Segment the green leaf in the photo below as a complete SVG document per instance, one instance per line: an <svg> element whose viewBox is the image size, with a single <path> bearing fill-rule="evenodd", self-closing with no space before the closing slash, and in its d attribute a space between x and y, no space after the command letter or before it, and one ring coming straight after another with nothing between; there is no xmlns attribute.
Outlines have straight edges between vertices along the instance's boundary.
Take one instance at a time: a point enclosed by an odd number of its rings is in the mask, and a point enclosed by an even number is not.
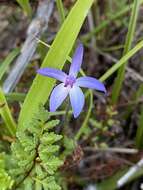
<svg viewBox="0 0 143 190"><path fill-rule="evenodd" d="M9 93L5 94L5 96L7 100L8 101L12 101L10 102L14 101L18 101L23 102L25 98L26 95L23 93L17 93L13 92L15 93Z"/></svg>
<svg viewBox="0 0 143 190"><path fill-rule="evenodd" d="M52 154L58 151L59 150L59 146L57 145L47 145L49 146L40 145L39 149L40 148L41 149L40 152L47 155L52 153Z"/></svg>
<svg viewBox="0 0 143 190"><path fill-rule="evenodd" d="M84 0L84 4L82 0L78 0L70 12L68 16L64 22L53 43L49 51L42 64L42 67L50 67L60 69L62 69L67 58L74 44L85 18L94 0ZM21 111L19 119L19 125L20 127L23 123L27 122L32 119L33 115L38 112L38 107L39 103L45 104L56 81L50 78L37 75L33 82L32 86L26 98Z"/></svg>
<svg viewBox="0 0 143 190"><path fill-rule="evenodd" d="M139 117L138 126L136 136L136 144L137 148L142 149L143 147L143 105L141 105L141 111Z"/></svg>
<svg viewBox="0 0 143 190"><path fill-rule="evenodd" d="M24 190L32 190L33 188L33 182L32 178L28 177L24 182Z"/></svg>
<svg viewBox="0 0 143 190"><path fill-rule="evenodd" d="M99 190L115 190L119 189L117 187L117 181L124 175L125 175L129 168L128 167L124 167L126 168L120 170L117 172L112 176L104 180L103 182L99 183L96 184L96 189ZM140 170L139 170L132 176L126 181L126 185L127 184L136 179L142 176L143 176L143 171L141 167Z"/></svg>
<svg viewBox="0 0 143 190"><path fill-rule="evenodd" d="M43 179L46 178L47 174L43 169L43 166L39 165L41 164L36 164L35 166L35 170L36 174L39 179Z"/></svg>
<svg viewBox="0 0 143 190"><path fill-rule="evenodd" d="M131 47L134 37L135 30L137 21L137 17L139 12L140 4L140 0L134 0L134 3L131 16L129 24L128 31L126 38L124 49L123 55L125 55L131 48ZM124 81L125 73L126 66L128 62L125 62L120 68L118 71L118 74L116 79L114 83L112 94L112 103L115 104L117 103L118 97L119 97L123 82Z"/></svg>
<svg viewBox="0 0 143 190"><path fill-rule="evenodd" d="M71 154L71 151L72 153L75 148L76 146L75 140L74 142L74 139L66 137L65 135L63 141L63 142L65 149L64 154L65 156Z"/></svg>
<svg viewBox="0 0 143 190"><path fill-rule="evenodd" d="M35 184L35 190L42 190L42 184L40 182L36 181Z"/></svg>
<svg viewBox="0 0 143 190"><path fill-rule="evenodd" d="M4 154L0 154L0 189L2 190L6 190L11 188L14 182L8 174L5 169L5 165Z"/></svg>
<svg viewBox="0 0 143 190"><path fill-rule="evenodd" d="M59 187L56 182L54 176L56 175L57 169L64 163L61 159L59 154L59 150L60 146L57 144L53 144L60 140L63 136L53 133L55 132L48 132L48 127L45 128L46 122L50 127L50 131L58 121L56 120L52 121L49 117L49 113L43 107L39 107L39 112L35 116L30 123L26 123L24 127L19 129L16 135L16 141L12 143L11 150L12 148L11 164L9 173L15 181L13 189L15 188L20 190L33 189L33 188L38 190L47 186L47 189L51 189L53 185L54 190ZM52 178L52 183L46 179ZM46 120L48 115L48 121ZM48 185L51 184L51 187Z"/></svg>
<svg viewBox="0 0 143 190"><path fill-rule="evenodd" d="M0 67L0 80L1 80L3 76L7 70L7 69L9 65L19 53L20 52L19 49L15 49L10 53L9 54L1 64Z"/></svg>
<svg viewBox="0 0 143 190"><path fill-rule="evenodd" d="M142 48L143 48L143 40L141 41L133 48L125 55L115 64L109 69L108 69L106 73L105 73L100 77L100 81L102 82L109 78L112 74L116 71L127 61L136 53Z"/></svg>
<svg viewBox="0 0 143 190"><path fill-rule="evenodd" d="M32 15L32 10L29 0L17 0L18 3L24 11L25 13L31 17Z"/></svg>
<svg viewBox="0 0 143 190"><path fill-rule="evenodd" d="M52 176L51 176L47 177L47 178L43 180L38 180L40 179L35 178L35 181L40 184L42 184L43 188L42 189L44 188L44 190L61 190L61 188L56 182L55 178Z"/></svg>
<svg viewBox="0 0 143 190"><path fill-rule="evenodd" d="M44 130L48 130L53 128L59 124L59 120L54 120L47 122L44 126Z"/></svg>
<svg viewBox="0 0 143 190"><path fill-rule="evenodd" d="M41 144L47 144L45 145L50 144L56 143L55 142L60 140L62 137L61 135L58 135L52 132L50 133L46 133L42 136L40 140L41 142Z"/></svg>
<svg viewBox="0 0 143 190"><path fill-rule="evenodd" d="M56 2L59 14L60 14L61 23L63 23L65 19L65 13L63 4L62 0L56 0Z"/></svg>
<svg viewBox="0 0 143 190"><path fill-rule="evenodd" d="M11 112L9 108L5 97L3 92L1 88L0 89L0 114L3 119L5 123L6 128L7 130L11 136L15 136L16 130L16 124L12 116Z"/></svg>
<svg viewBox="0 0 143 190"><path fill-rule="evenodd" d="M39 153L39 156L42 162L43 167L45 168L48 173L48 174L53 175L54 175L55 172L63 163L64 162L57 157L53 155L52 157L52 155L50 156L44 155L46 154Z"/></svg>
<svg viewBox="0 0 143 190"><path fill-rule="evenodd" d="M47 179L43 180L43 184L44 190L61 190L61 188L56 182L54 178L55 177L48 177Z"/></svg>

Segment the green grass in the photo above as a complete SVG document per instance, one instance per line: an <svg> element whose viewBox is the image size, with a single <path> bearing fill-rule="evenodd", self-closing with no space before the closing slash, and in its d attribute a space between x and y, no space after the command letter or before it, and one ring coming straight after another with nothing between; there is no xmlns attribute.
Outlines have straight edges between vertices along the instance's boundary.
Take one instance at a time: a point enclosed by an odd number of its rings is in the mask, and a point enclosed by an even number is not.
<svg viewBox="0 0 143 190"><path fill-rule="evenodd" d="M17 2L21 7L26 14L30 17L32 16L32 9L30 4L30 0L16 0Z"/></svg>
<svg viewBox="0 0 143 190"><path fill-rule="evenodd" d="M0 80L1 80L3 76L8 69L8 68L11 63L20 52L20 50L16 48L17 49L12 50L1 64L0 67Z"/></svg>
<svg viewBox="0 0 143 190"><path fill-rule="evenodd" d="M7 130L10 135L14 137L16 133L16 124L11 114L11 112L9 108L5 97L3 92L1 88L0 89L0 114L5 124Z"/></svg>
<svg viewBox="0 0 143 190"><path fill-rule="evenodd" d="M134 0L134 4L132 10L132 12L129 24L128 31L125 42L123 55L127 54L131 48L132 43L134 38L135 30L137 21L137 17L139 12L140 4L140 0ZM123 83L125 76L125 72L126 66L128 62L125 62L120 68L118 71L117 77L113 86L112 95L112 99L111 97L112 104L116 104L118 100Z"/></svg>

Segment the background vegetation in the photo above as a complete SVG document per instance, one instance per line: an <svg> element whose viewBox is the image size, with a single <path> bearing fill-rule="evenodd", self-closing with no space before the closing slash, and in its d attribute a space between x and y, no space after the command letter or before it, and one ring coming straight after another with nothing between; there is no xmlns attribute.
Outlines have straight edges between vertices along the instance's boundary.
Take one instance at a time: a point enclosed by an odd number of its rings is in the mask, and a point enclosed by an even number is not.
<svg viewBox="0 0 143 190"><path fill-rule="evenodd" d="M143 173L143 162L142 158L143 138L143 63L143 36L143 0L101 0L55 0L18 0L12 1L0 1L0 83L1 87L0 92L0 113L1 117L0 124L0 190L5 190L9 189L14 190L82 190L113 190L117 189L128 190L136 190L143 189L142 179ZM77 119L73 118L71 109L67 101L61 106L59 110L53 113L49 113L49 96L56 82L56 81L36 74L37 69L41 67L50 67L68 71L72 56L76 47L79 42L82 42L85 48L83 65L79 75L86 75L95 77L105 84L107 91L107 96L95 91L85 90L86 104L82 113Z"/></svg>

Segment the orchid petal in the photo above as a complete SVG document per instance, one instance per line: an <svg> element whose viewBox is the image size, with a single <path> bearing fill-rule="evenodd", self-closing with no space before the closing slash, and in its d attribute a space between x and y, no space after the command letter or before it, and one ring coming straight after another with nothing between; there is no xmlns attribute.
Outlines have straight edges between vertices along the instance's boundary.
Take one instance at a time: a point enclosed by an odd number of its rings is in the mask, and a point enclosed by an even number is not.
<svg viewBox="0 0 143 190"><path fill-rule="evenodd" d="M38 74L53 78L54 78L62 82L64 82L66 77L67 77L67 74L60 70L52 68L42 68L38 70L37 71Z"/></svg>
<svg viewBox="0 0 143 190"><path fill-rule="evenodd" d="M76 80L76 85L82 87L93 89L95 89L103 92L106 93L106 90L104 84L102 83L98 80L92 77L88 77L84 76L86 77L81 77Z"/></svg>
<svg viewBox="0 0 143 190"><path fill-rule="evenodd" d="M71 66L70 67L69 75L73 75L72 76L76 77L80 69L82 63L83 57L83 53L84 49L83 51L83 45L81 44L80 43L76 50L73 57Z"/></svg>
<svg viewBox="0 0 143 190"><path fill-rule="evenodd" d="M53 90L50 97L50 111L52 112L56 111L56 110L63 102L66 98L69 92L69 88L65 87L64 88L64 83L60 83L62 84L57 85Z"/></svg>
<svg viewBox="0 0 143 190"><path fill-rule="evenodd" d="M70 90L69 96L70 94L70 100L73 111L74 117L77 118L81 112L83 108L84 104L84 95L82 91L78 86L74 85Z"/></svg>

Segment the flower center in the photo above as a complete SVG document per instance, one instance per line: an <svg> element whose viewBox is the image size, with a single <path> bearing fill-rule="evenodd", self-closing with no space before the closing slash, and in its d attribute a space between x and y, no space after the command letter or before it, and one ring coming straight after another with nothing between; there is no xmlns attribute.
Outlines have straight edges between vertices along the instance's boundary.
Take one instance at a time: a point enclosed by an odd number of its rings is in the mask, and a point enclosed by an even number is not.
<svg viewBox="0 0 143 190"><path fill-rule="evenodd" d="M66 80L65 81L65 86L64 84L65 87L70 86L72 89L74 82L75 84L76 80L75 77L71 76L67 76Z"/></svg>

